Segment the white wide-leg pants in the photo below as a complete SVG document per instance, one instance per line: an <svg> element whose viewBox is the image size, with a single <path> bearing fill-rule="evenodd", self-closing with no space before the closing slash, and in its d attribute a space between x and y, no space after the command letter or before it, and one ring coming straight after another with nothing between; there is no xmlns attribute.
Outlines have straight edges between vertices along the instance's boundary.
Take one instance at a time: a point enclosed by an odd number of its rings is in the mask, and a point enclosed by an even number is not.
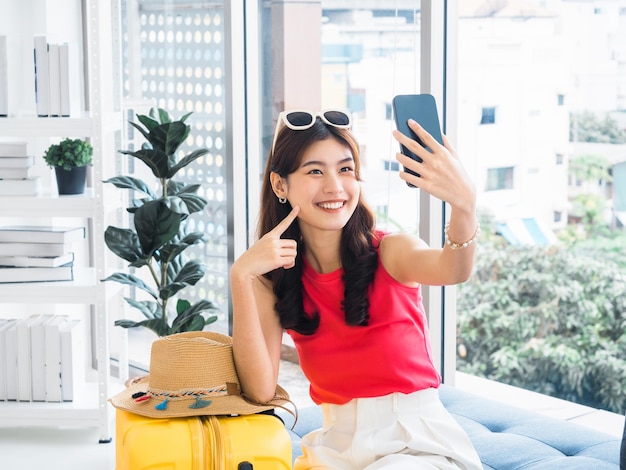
<svg viewBox="0 0 626 470"><path fill-rule="evenodd" d="M482 464L467 435L441 403L437 389L427 389L407 395L398 393L376 398L357 398L343 405L322 404L323 418L323 427L304 436L302 440L303 455L296 460L293 470L377 470L384 469L483 470Z"/></svg>

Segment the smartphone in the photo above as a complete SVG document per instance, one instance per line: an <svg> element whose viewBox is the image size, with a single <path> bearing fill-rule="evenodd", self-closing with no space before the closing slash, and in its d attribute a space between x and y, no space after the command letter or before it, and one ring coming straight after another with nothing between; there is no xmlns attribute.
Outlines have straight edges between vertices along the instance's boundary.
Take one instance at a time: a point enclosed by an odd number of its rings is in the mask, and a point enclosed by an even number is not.
<svg viewBox="0 0 626 470"><path fill-rule="evenodd" d="M398 95L393 98L392 103L393 114L397 130L409 137L415 140L422 145L428 150L431 151L408 126L408 120L412 119L419 123L436 141L443 145L442 133L438 116L435 98L430 94L410 94L408 95ZM401 147L401 153L417 161L421 161L421 158L412 152L402 144ZM420 175L405 167L405 171L414 175L418 176ZM410 186L415 186L407 183Z"/></svg>

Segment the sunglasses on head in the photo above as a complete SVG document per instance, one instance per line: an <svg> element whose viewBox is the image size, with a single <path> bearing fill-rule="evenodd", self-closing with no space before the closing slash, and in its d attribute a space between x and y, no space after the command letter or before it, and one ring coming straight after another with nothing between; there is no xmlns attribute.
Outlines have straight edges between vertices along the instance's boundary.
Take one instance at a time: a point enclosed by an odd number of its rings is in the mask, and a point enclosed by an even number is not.
<svg viewBox="0 0 626 470"><path fill-rule="evenodd" d="M274 135L272 147L273 154L278 135L283 126L285 126L292 130L305 130L311 128L318 117L326 124L334 127L346 129L351 128L352 120L349 112L338 110L328 110L317 112L313 112L305 110L295 110L291 111L284 111L279 114Z"/></svg>

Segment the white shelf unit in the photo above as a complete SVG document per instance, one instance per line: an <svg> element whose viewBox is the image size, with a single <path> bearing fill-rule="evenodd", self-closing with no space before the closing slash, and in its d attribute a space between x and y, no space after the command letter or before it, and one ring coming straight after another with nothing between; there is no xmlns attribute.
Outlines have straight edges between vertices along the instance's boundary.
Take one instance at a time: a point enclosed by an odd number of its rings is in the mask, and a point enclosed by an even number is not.
<svg viewBox="0 0 626 470"><path fill-rule="evenodd" d="M112 185L102 184L104 180L119 173L121 162L118 151L121 145L123 116L121 111L119 51L120 37L119 23L120 11L119 0L27 0L11 3L0 23L8 31L10 83L34 84L32 67L23 67L20 63L31 61L33 36L54 28L57 42L80 38L77 53L84 47L85 79L81 89L88 90L84 95L88 109L64 118L40 118L35 116L34 93L15 93L17 104L9 104L9 117L0 119L0 138L22 140L57 140L67 137L89 138L94 150L89 187L84 195L58 196L52 188L35 197L13 196L0 196L0 225L4 219L79 218L87 220L88 266L75 268L75 281L69 282L0 284L0 308L5 304L81 304L91 306L91 334L86 338L94 355L96 369L79 388L79 392L73 402L57 403L33 402L0 402L0 426L94 426L99 428L99 442L110 442L112 437L112 409L107 399L121 386L111 377L110 356L110 338L113 321L111 308L123 309L122 290L119 284L99 281L113 272L121 270L119 263L115 265L104 241L104 229L111 223L122 225L124 201ZM120 360L126 357L125 333L120 333L121 345ZM59 18L70 23L61 27L54 22ZM74 32L64 38L64 27ZM20 58L11 58L11 54L21 54ZM35 155L36 159L42 160L42 155ZM18 45L19 53L11 45Z"/></svg>

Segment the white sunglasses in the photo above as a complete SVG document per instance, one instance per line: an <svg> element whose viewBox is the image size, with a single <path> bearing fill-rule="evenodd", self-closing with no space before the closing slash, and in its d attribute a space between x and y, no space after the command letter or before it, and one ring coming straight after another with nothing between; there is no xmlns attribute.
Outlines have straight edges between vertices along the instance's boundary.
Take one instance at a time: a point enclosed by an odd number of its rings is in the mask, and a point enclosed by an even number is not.
<svg viewBox="0 0 626 470"><path fill-rule="evenodd" d="M294 110L290 111L284 111L279 114L274 135L272 146L272 154L274 150L278 134L284 125L292 130L305 130L312 127L318 117L326 124L334 127L346 129L351 127L352 121L350 113L342 110L326 110L318 112L313 112L306 110Z"/></svg>

